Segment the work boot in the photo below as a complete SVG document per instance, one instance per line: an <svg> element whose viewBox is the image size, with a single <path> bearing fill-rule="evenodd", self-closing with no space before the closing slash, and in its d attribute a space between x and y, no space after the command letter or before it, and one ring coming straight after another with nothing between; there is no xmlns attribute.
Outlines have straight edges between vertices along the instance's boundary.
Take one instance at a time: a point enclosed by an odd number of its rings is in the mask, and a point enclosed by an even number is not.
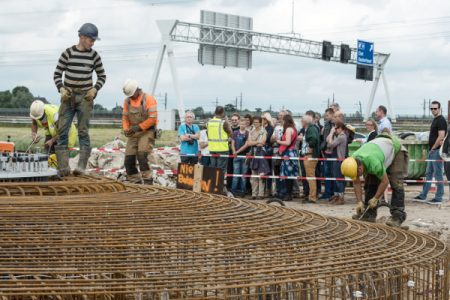
<svg viewBox="0 0 450 300"><path fill-rule="evenodd" d="M345 204L344 197L342 195L338 195L340 196L336 197L333 203L333 204L338 205L343 205Z"/></svg>
<svg viewBox="0 0 450 300"><path fill-rule="evenodd" d="M141 171L143 183L148 185L152 185L153 183L153 179L151 171L143 171L142 173Z"/></svg>
<svg viewBox="0 0 450 300"><path fill-rule="evenodd" d="M141 184L143 183L140 173L138 173L131 175L127 175L127 179L130 183L137 184Z"/></svg>
<svg viewBox="0 0 450 300"><path fill-rule="evenodd" d="M55 153L57 158L58 172L58 176L61 177L69 176L70 174L69 159L69 151L67 147L68 146L62 146L59 145L55 146Z"/></svg>
<svg viewBox="0 0 450 300"><path fill-rule="evenodd" d="M77 168L73 171L73 175L75 176L84 175L87 164L88 161L91 153L91 149L90 147L82 146L81 145L80 150L78 164Z"/></svg>
<svg viewBox="0 0 450 300"><path fill-rule="evenodd" d="M393 227L401 227L402 222L397 218L390 217L386 222L386 225Z"/></svg>

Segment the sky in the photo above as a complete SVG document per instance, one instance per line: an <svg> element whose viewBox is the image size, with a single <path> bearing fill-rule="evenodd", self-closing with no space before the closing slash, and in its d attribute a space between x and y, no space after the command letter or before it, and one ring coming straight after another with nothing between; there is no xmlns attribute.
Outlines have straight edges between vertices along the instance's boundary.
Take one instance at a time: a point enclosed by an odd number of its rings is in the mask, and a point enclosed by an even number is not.
<svg viewBox="0 0 450 300"><path fill-rule="evenodd" d="M108 0L84 1L40 0L0 0L0 90L10 90L18 85L28 86L33 94L46 97L50 102L58 103L59 99L53 80L53 74L58 58L63 50L77 43L79 26L88 21L98 26L101 39L94 46L101 56L107 75L106 85L99 92L96 102L108 108L123 104L122 83L129 78L137 79L145 92L149 90L161 38L155 21L162 19L177 19L182 21L199 22L201 9L253 17L253 31L279 34L291 31L292 0ZM428 99L441 101L445 115L450 94L450 0L383 0L373 1L351 0L294 0L294 31L306 39L321 41L326 40L339 44L343 41L355 48L357 38L375 42L375 51L391 54L385 72L395 114L423 115L424 98L428 115ZM372 83L355 79L356 66L291 56L254 52L251 70L202 65L197 62L197 44L176 43L174 51L181 92L186 108L203 107L206 111L214 110L216 99L220 105L233 103L242 92L244 108L256 108L278 110L284 108L300 113L310 109L323 112L329 100L335 99L347 113L354 113L362 107L363 113L366 108ZM155 95L162 110L162 95L168 94L168 109L177 107L168 61L164 59ZM373 103L386 105L388 101L381 83Z"/></svg>

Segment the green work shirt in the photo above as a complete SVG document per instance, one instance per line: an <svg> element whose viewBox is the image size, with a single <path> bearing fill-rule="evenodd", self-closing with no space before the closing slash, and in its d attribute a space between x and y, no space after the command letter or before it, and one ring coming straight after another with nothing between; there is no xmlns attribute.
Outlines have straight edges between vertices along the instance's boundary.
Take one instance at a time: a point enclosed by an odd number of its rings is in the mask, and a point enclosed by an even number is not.
<svg viewBox="0 0 450 300"><path fill-rule="evenodd" d="M360 160L363 165L365 170L365 174L370 174L375 176L380 179L384 176L388 167L392 164L396 154L400 151L401 145L399 140L395 137L387 138L383 137L379 137L365 144L352 155L353 158Z"/></svg>

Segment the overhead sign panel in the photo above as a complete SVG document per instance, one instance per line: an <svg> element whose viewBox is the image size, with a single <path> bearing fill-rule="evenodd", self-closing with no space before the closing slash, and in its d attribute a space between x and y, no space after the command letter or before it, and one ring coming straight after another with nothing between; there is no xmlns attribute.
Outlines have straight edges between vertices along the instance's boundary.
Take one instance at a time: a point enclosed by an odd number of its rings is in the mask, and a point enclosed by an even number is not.
<svg viewBox="0 0 450 300"><path fill-rule="evenodd" d="M213 25L227 27L231 29L228 31L215 31L210 28L201 28L200 32L202 43L199 47L198 54L198 60L201 65L207 64L216 65L224 67L236 67L249 69L252 65L252 50L238 49L235 47L251 47L252 40L250 36L241 34L234 29L253 30L253 25L252 18L215 12L202 10L201 13L200 23L208 25ZM213 44L220 42L221 46L216 46ZM223 46L224 43L230 46L227 47Z"/></svg>
<svg viewBox="0 0 450 300"><path fill-rule="evenodd" d="M357 64L368 65L373 66L374 62L374 43L361 40L357 40Z"/></svg>

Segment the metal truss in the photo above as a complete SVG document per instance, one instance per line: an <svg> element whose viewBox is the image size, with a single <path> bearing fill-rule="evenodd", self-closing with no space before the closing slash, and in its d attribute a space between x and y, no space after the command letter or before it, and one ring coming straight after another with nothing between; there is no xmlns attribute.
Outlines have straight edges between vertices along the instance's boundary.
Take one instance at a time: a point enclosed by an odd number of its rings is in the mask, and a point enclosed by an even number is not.
<svg viewBox="0 0 450 300"><path fill-rule="evenodd" d="M297 56L318 59L322 59L322 42L282 35L265 33L233 28L195 23L176 21L176 22L170 34L171 41L192 43L220 47L234 48L243 50L256 51ZM341 44L333 44L334 48L333 55L330 60L336 62L340 62ZM383 62L382 57L389 55L376 52L374 59L376 63L374 67L380 67L381 65L376 62ZM350 64L356 64L357 48L351 48L351 56L348 62Z"/></svg>
<svg viewBox="0 0 450 300"><path fill-rule="evenodd" d="M304 39L296 37L276 34L264 33L249 30L204 24L185 22L177 20L158 20L157 24L162 35L161 47L158 56L156 66L154 70L151 85L151 90L154 95L163 59L165 53L167 53L168 58L177 100L180 119L183 120L184 116L184 103L179 86L178 78L176 70L173 47L172 42L180 42L236 49L246 51L258 51L277 54L281 54L322 60L322 54L323 42ZM382 78L387 100L390 116L395 123L396 119L391 103L387 82L384 73L384 68L391 54L376 52L374 54L374 67L376 71L364 119L368 119L374 100L379 81L383 74ZM341 44L333 44L333 51L329 61L341 63ZM350 47L350 56L346 64L357 64L357 49Z"/></svg>

